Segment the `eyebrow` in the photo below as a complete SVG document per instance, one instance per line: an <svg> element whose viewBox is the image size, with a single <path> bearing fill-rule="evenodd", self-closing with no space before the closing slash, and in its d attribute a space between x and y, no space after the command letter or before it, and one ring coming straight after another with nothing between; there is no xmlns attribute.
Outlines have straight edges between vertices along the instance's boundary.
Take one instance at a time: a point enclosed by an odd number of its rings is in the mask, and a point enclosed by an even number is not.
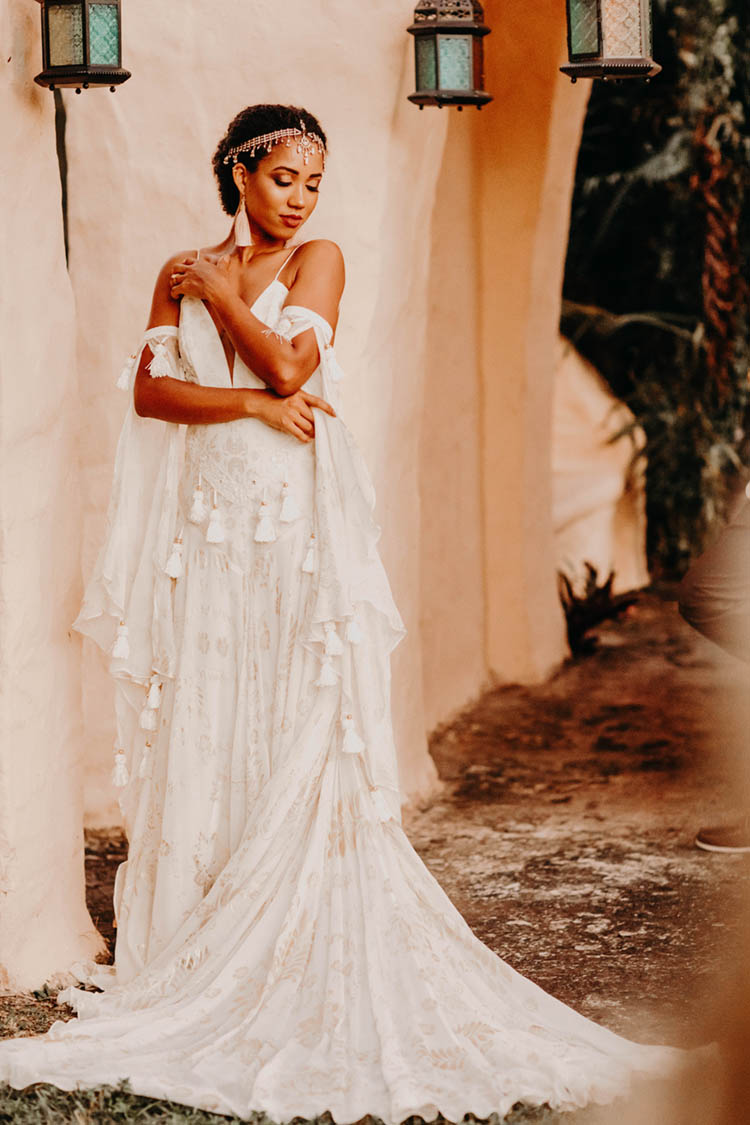
<svg viewBox="0 0 750 1125"><path fill-rule="evenodd" d="M274 172L279 171L285 171L293 175L299 175L299 170L285 166L276 166L273 170ZM320 173L313 173L307 178L318 178L322 177L322 172Z"/></svg>

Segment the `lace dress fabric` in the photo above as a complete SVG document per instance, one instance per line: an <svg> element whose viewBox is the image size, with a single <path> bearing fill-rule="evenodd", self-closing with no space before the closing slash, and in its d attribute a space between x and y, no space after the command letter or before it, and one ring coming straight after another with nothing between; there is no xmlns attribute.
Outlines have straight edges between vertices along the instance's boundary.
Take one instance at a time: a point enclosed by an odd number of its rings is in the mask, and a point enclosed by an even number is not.
<svg viewBox="0 0 750 1125"><path fill-rule="evenodd" d="M476 938L409 844L400 824L396 762L390 723L389 654L404 632L378 557L370 480L344 422L316 412L316 441L307 446L252 419L187 428L183 442L177 427L143 427L129 415L118 452L109 535L76 626L109 648L125 622L130 648L113 657L119 740L130 776L120 798L131 850L116 874L115 903L118 925L115 971L89 970L105 992L68 989L59 997L76 1007L78 1020L55 1023L46 1036L0 1043L0 1078L17 1087L45 1080L66 1089L129 1080L135 1092L242 1117L261 1110L278 1121L330 1112L339 1124L373 1114L394 1125L409 1117L506 1114L516 1102L570 1109L624 1094L634 1073L662 1073L678 1063L680 1052L631 1043L588 1021L515 972ZM212 385L230 385L230 371L212 320L202 303L185 299L178 332L151 333L155 371ZM330 327L306 310L283 307L288 291L274 281L253 308L271 329L288 336L313 327L322 361L307 387L338 405ZM158 698L154 730L143 729L138 719L153 688ZM264 386L236 356L234 385ZM181 543L181 574L164 574L172 540ZM199 490L206 506L191 511Z"/></svg>

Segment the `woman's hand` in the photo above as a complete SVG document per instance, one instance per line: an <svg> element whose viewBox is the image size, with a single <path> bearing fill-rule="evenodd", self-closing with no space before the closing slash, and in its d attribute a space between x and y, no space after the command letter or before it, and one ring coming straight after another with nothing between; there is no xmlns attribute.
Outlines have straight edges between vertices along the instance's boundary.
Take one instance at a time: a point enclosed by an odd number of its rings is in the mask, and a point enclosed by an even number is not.
<svg viewBox="0 0 750 1125"><path fill-rule="evenodd" d="M293 436L303 443L311 442L315 435L313 408L321 409L331 416L336 417L334 409L324 399L301 389L289 396L281 397L272 392L262 392L261 408L252 413L270 427Z"/></svg>
<svg viewBox="0 0 750 1125"><path fill-rule="evenodd" d="M174 265L170 277L170 296L176 300L182 297L193 297L214 303L219 295L231 287L230 270L230 257L221 257L213 258L204 256L198 259L189 257Z"/></svg>

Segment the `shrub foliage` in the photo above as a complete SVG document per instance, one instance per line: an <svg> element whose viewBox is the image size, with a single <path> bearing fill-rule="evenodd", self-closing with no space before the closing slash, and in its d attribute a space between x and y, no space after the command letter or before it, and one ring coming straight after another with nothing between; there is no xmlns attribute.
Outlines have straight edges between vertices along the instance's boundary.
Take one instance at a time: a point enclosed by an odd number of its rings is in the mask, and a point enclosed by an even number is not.
<svg viewBox="0 0 750 1125"><path fill-rule="evenodd" d="M750 29L744 0L656 0L654 8L654 52L664 71L651 82L594 82L578 161L564 287L562 329L599 368L615 392L627 402L646 434L649 558L656 573L678 574L703 547L714 522L725 515L729 499L748 461L750 333L747 274L750 245Z"/></svg>

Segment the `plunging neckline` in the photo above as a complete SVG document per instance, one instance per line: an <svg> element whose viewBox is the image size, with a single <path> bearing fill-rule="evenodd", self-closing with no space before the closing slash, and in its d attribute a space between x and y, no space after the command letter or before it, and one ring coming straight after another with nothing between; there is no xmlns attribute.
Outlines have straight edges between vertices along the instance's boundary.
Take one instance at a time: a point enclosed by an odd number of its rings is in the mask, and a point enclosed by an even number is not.
<svg viewBox="0 0 750 1125"><path fill-rule="evenodd" d="M212 324L223 353L231 387L234 388L234 375L236 358L237 354L236 349L233 350L231 367L225 350L221 334L215 321L205 301L206 300L200 299L200 304L208 316ZM277 276L260 292L252 304L248 306L251 313L255 314L255 310L260 301L269 291L274 285L278 285L282 287L288 295L289 289Z"/></svg>

